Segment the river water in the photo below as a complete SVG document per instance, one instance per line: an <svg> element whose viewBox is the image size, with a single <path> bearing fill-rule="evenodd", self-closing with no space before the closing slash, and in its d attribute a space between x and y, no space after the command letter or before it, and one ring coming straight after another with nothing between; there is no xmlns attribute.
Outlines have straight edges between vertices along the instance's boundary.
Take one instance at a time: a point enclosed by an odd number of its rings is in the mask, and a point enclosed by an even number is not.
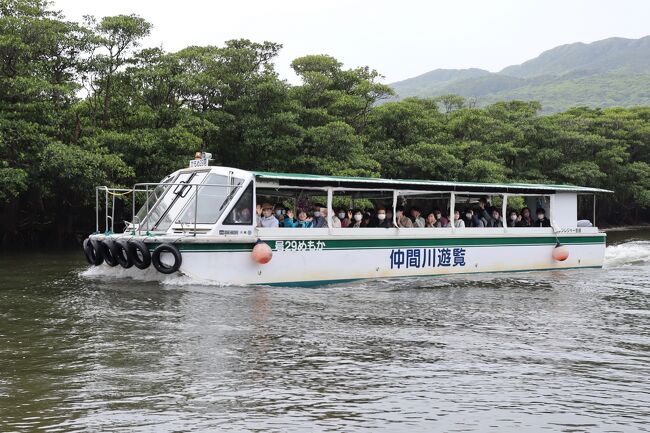
<svg viewBox="0 0 650 433"><path fill-rule="evenodd" d="M650 431L650 230L610 233L604 270L529 273L377 281L313 288L220 287L200 285L181 279L160 283L88 276L81 251L0 255L0 432L135 431L234 431L295 432L318 431L431 432L627 432Z"/></svg>

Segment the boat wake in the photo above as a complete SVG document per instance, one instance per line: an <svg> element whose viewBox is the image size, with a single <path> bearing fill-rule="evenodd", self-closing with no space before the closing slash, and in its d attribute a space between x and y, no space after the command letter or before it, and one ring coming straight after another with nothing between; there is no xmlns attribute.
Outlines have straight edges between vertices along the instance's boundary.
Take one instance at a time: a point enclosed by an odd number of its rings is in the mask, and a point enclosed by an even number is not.
<svg viewBox="0 0 650 433"><path fill-rule="evenodd" d="M606 248L604 267L609 268L650 263L650 241L633 241L615 245L611 245Z"/></svg>
<svg viewBox="0 0 650 433"><path fill-rule="evenodd" d="M105 264L98 266L91 266L78 274L81 277L92 279L100 279L103 281L109 281L111 280L120 281L126 278L137 281L148 282L157 282L161 284L172 286L207 285L216 286L223 286L223 284L186 275L173 274L171 275L166 275L159 272L152 266L144 270L141 270L134 267L127 269L122 268L118 266L114 267L109 267Z"/></svg>

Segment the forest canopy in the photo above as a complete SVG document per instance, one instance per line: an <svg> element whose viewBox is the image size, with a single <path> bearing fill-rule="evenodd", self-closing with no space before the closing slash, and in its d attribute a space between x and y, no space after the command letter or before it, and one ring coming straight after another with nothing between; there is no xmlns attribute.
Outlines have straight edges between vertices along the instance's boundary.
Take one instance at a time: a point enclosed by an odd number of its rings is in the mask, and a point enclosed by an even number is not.
<svg viewBox="0 0 650 433"><path fill-rule="evenodd" d="M63 241L94 230L94 186L130 186L137 181L154 181L187 164L197 150L212 152L216 164L251 169L341 175L479 181L511 181L569 183L611 189L617 193L598 201L601 218L611 224L638 222L647 217L650 206L650 107L594 109L581 106L555 115L540 116L541 105L533 101L498 102L480 109L458 95L380 103L394 94L391 88L381 82L383 77L370 67L348 68L330 55L311 55L295 59L291 65L301 82L294 86L279 77L272 63L282 48L280 43L230 39L221 46L191 46L174 53L141 45L153 26L135 14L86 19L83 23L69 21L48 2L39 0L0 0L0 205L1 243Z"/></svg>

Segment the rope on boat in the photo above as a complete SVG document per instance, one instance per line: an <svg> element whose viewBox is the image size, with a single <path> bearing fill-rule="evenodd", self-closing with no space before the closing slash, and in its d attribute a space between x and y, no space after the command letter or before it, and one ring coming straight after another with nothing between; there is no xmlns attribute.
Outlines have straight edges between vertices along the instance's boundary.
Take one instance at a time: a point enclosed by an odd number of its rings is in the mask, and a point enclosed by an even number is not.
<svg viewBox="0 0 650 433"><path fill-rule="evenodd" d="M117 192L107 191L108 194L114 196L125 196L134 192L134 189L119 193Z"/></svg>

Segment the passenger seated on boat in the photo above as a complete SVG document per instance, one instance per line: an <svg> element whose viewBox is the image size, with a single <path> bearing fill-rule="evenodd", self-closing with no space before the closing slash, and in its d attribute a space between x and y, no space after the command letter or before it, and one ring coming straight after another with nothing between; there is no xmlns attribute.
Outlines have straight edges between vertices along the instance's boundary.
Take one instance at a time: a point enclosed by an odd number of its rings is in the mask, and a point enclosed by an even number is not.
<svg viewBox="0 0 650 433"><path fill-rule="evenodd" d="M503 227L503 222L500 213L496 208L492 208L492 210L489 222L488 221L487 227Z"/></svg>
<svg viewBox="0 0 650 433"><path fill-rule="evenodd" d="M273 214L273 207L270 203L266 203L262 205L262 215L260 219L260 223L259 227L270 228L279 228L279 222L277 218Z"/></svg>
<svg viewBox="0 0 650 433"><path fill-rule="evenodd" d="M534 223L533 227L550 227L550 221L546 218L545 214L545 210L542 208L538 208L536 213L537 215L537 219Z"/></svg>
<svg viewBox="0 0 650 433"><path fill-rule="evenodd" d="M348 224L348 228L358 228L367 227L367 222L369 218L364 220L364 216L361 210L359 209L354 209L352 212L352 219L349 225Z"/></svg>
<svg viewBox="0 0 650 433"><path fill-rule="evenodd" d="M454 212L454 227L457 228L465 228L465 223L463 219L461 218L461 214L459 210L457 208Z"/></svg>
<svg viewBox="0 0 650 433"><path fill-rule="evenodd" d="M337 216L340 222L340 226L343 228L347 228L350 223L350 219L348 217L348 212L343 208L339 208L339 209L336 216Z"/></svg>
<svg viewBox="0 0 650 433"><path fill-rule="evenodd" d="M372 227L383 228L389 228L393 227L392 221L388 219L386 208L382 206L379 206L376 211L376 220Z"/></svg>
<svg viewBox="0 0 650 433"><path fill-rule="evenodd" d="M425 227L428 228L432 228L436 227L436 225L437 221L433 212L431 212L427 214L425 221Z"/></svg>
<svg viewBox="0 0 650 433"><path fill-rule="evenodd" d="M471 210L470 225L470 227L477 228L481 228L486 226L484 220L479 216L482 212L483 211L479 208L474 208L476 209Z"/></svg>
<svg viewBox="0 0 650 433"><path fill-rule="evenodd" d="M410 214L412 218L413 222L413 227L422 228L426 227L426 223L424 218L422 218L421 213L422 213L419 207L415 206L413 206L410 211Z"/></svg>
<svg viewBox="0 0 650 433"><path fill-rule="evenodd" d="M479 198L478 208L473 212L481 218L483 222L486 227L490 224L491 220L491 216L492 208L489 203L487 199L483 197Z"/></svg>
<svg viewBox="0 0 650 433"><path fill-rule="evenodd" d="M370 227L373 220L373 216L371 212L367 211L363 214L362 225L362 227Z"/></svg>
<svg viewBox="0 0 650 433"><path fill-rule="evenodd" d="M261 225L262 208L261 204L257 204L256 207L256 226L258 227L262 226Z"/></svg>
<svg viewBox="0 0 650 433"><path fill-rule="evenodd" d="M327 223L325 218L321 214L321 208L323 208L324 207L320 204L316 204L313 206L312 217L312 227L314 228L318 228L327 227Z"/></svg>
<svg viewBox="0 0 650 433"><path fill-rule="evenodd" d="M298 209L297 219L293 217L293 211L289 210L287 212L286 217L284 221L284 227L291 228L308 228L312 227L312 221L308 219L307 212L303 209Z"/></svg>
<svg viewBox="0 0 650 433"><path fill-rule="evenodd" d="M275 216L278 220L281 227L287 210L284 207L281 203L277 203L274 207L274 214Z"/></svg>
<svg viewBox="0 0 650 433"><path fill-rule="evenodd" d="M509 227L517 227L519 222L521 218L519 214L514 210L510 210L507 225Z"/></svg>
<svg viewBox="0 0 650 433"><path fill-rule="evenodd" d="M449 227L449 220L443 215L442 214L441 210L436 208L433 212L435 217L437 221L437 223L436 227Z"/></svg>
<svg viewBox="0 0 650 433"><path fill-rule="evenodd" d="M328 214L328 210L324 205L319 204L314 206L314 211L313 213L314 217L312 221L312 228L327 228L328 226L327 222ZM340 221L336 215L332 215L331 219L331 223L333 228L340 228L341 226Z"/></svg>
<svg viewBox="0 0 650 433"><path fill-rule="evenodd" d="M239 224L252 224L251 210L247 207L246 206L238 208L237 208L234 213L234 223Z"/></svg>
<svg viewBox="0 0 650 433"><path fill-rule="evenodd" d="M521 209L521 213L518 220L517 227L532 227L534 222L531 217L531 212L529 208L525 207Z"/></svg>
<svg viewBox="0 0 650 433"><path fill-rule="evenodd" d="M396 218L397 226L401 228L410 228L414 227L413 223L412 222L404 213L405 208L402 206L397 206L396 209Z"/></svg>
<svg viewBox="0 0 650 433"><path fill-rule="evenodd" d="M293 211L290 209L286 209L284 217L282 221L280 221L280 227L291 228L291 227L295 227L295 220Z"/></svg>

